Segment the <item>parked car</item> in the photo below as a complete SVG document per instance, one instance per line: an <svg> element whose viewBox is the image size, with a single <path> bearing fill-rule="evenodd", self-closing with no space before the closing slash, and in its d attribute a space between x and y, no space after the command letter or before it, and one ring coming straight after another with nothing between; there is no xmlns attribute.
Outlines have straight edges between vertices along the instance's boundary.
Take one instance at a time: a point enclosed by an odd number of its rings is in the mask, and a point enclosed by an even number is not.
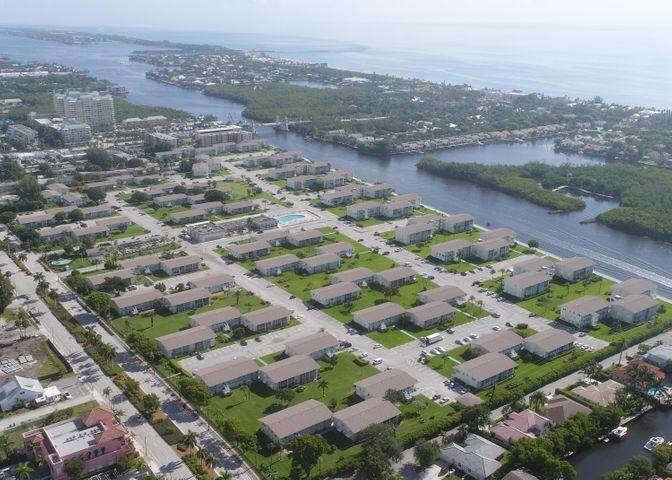
<svg viewBox="0 0 672 480"><path fill-rule="evenodd" d="M374 365L374 366L382 364L383 362L382 358L377 358L372 361L372 365Z"/></svg>

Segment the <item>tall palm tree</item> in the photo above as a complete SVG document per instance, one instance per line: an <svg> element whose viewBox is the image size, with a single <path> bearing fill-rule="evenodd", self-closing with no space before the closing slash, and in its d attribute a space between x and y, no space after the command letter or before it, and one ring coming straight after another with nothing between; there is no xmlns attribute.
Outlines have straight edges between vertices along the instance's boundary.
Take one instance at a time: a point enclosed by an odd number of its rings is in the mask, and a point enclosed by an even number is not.
<svg viewBox="0 0 672 480"><path fill-rule="evenodd" d="M323 398L325 395L325 391L328 387L328 383L323 377L318 384L318 387L321 388Z"/></svg>
<svg viewBox="0 0 672 480"><path fill-rule="evenodd" d="M42 282L46 280L45 276L43 272L37 272L33 274L33 276L34 280L39 283L40 282ZM23 255L25 255L24 253Z"/></svg>
<svg viewBox="0 0 672 480"><path fill-rule="evenodd" d="M109 398L111 394L111 388L108 386L104 388L102 392L105 398L109 401Z"/></svg>
<svg viewBox="0 0 672 480"><path fill-rule="evenodd" d="M21 252L17 257L20 262L24 262L24 264L27 260L27 255L25 252Z"/></svg>
<svg viewBox="0 0 672 480"><path fill-rule="evenodd" d="M23 462L18 464L15 468L15 476L17 480L30 480L33 470L27 463Z"/></svg>
<svg viewBox="0 0 672 480"><path fill-rule="evenodd" d="M3 436L0 436L0 449L6 458L10 457L13 451L13 449L10 442L9 437L5 435L1 435Z"/></svg>
<svg viewBox="0 0 672 480"><path fill-rule="evenodd" d="M544 407L547 401L546 397L542 391L536 391L530 395L529 400L530 407L534 410L538 410Z"/></svg>
<svg viewBox="0 0 672 480"><path fill-rule="evenodd" d="M112 411L115 416L121 419L122 418L125 416L125 413L123 409L118 408L114 408Z"/></svg>

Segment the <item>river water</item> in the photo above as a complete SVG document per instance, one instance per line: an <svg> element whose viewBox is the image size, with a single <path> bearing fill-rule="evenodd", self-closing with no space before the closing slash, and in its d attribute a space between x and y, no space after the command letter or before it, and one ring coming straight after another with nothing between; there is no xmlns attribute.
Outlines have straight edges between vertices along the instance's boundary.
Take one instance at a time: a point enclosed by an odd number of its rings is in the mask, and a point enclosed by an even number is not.
<svg viewBox="0 0 672 480"><path fill-rule="evenodd" d="M261 133L279 147L302 151L307 157L317 161L329 161L336 167L351 168L357 176L370 181L386 181L394 184L400 193L419 192L426 204L451 213L471 212L480 224L496 227L507 226L516 230L521 240L537 239L544 249L561 256L584 255L596 260L602 273L618 278L640 275L659 283L661 293L672 296L672 245L627 235L597 224L582 225L578 223L616 206L614 201L585 197L587 209L569 214L549 215L546 209L507 195L462 182L443 179L416 170L415 163L423 156L418 154L379 158L364 156L346 147L305 140L297 135L277 133L269 129L261 129ZM199 114L212 114L223 120L238 121L241 117L242 106L225 100L207 97L196 91L184 90L145 79L147 65L130 62L127 57L137 46L115 43L88 45L72 45L15 37L0 36L0 53L20 61L55 62L88 71L94 76L122 84L129 89L128 100L141 104L168 106ZM432 156L451 161L519 164L535 160L555 164L566 162L587 163L596 161L584 157L554 153L551 141L538 141L534 143L491 145L433 152Z"/></svg>
<svg viewBox="0 0 672 480"><path fill-rule="evenodd" d="M270 129L261 129L260 133L279 147L302 151L309 158L319 161L330 161L334 166L352 169L358 177L371 181L386 181L395 185L400 193L420 192L425 203L450 213L467 212L474 214L479 223L493 227L507 226L516 230L521 240L537 239L543 248L560 256L585 255L597 260L601 272L619 278L640 275L658 283L662 293L672 297L672 245L627 235L597 224L580 225L580 221L594 216L617 205L614 201L584 196L587 206L583 211L560 215L549 215L545 209L519 199L463 182L444 179L416 170L415 163L423 156L418 154L379 158L363 156L346 147L305 140L294 134L277 133ZM54 62L89 71L94 76L122 84L129 89L128 100L139 104L168 106L199 114L212 114L223 120L239 121L243 107L230 101L207 97L198 92L184 90L145 79L146 65L129 62L128 55L137 47L123 44L70 45L13 37L0 36L0 54L21 61ZM602 473L618 468L630 457L645 452L641 446L653 435L663 435L672 439L672 425L664 412L653 412L630 424L630 433L624 442L601 445L572 459L581 479L598 479ZM521 164L531 161L540 161L555 165L567 162L585 164L597 161L585 157L555 153L549 140L523 144L491 145L433 152L432 156L448 161L467 162Z"/></svg>

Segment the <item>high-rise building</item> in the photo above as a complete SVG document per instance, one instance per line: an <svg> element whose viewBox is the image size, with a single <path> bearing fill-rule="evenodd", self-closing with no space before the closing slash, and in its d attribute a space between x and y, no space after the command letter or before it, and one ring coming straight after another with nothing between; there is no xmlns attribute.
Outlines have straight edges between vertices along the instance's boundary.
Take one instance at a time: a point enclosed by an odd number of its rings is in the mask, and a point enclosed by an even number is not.
<svg viewBox="0 0 672 480"><path fill-rule="evenodd" d="M89 92L69 91L65 93L58 93L54 94L54 109L62 118L75 120L80 123L85 123L91 126L92 128L113 126L115 122L114 105L114 101L111 95L98 92Z"/></svg>
<svg viewBox="0 0 672 480"><path fill-rule="evenodd" d="M13 141L20 142L26 145L30 145L36 142L38 136L38 132L27 126L20 124L14 124L9 126L6 132L6 136L7 140Z"/></svg>

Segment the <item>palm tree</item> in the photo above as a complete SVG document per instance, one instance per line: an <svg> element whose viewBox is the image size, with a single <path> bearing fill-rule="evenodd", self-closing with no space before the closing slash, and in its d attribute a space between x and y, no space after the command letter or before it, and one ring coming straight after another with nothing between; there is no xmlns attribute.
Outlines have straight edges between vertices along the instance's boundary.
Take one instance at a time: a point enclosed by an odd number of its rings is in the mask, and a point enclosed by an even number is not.
<svg viewBox="0 0 672 480"><path fill-rule="evenodd" d="M23 462L18 464L15 468L15 476L17 480L30 480L33 469L29 467L27 463Z"/></svg>
<svg viewBox="0 0 672 480"><path fill-rule="evenodd" d="M123 418L125 415L125 413L123 409L117 408L115 408L112 410L114 415L119 418Z"/></svg>
<svg viewBox="0 0 672 480"><path fill-rule="evenodd" d="M190 430L188 430L188 432L184 435L183 440L183 444L190 448L194 448L197 444L197 438L198 438L196 433Z"/></svg>
<svg viewBox="0 0 672 480"><path fill-rule="evenodd" d="M35 281L39 283L44 281L46 280L45 276L43 272L37 272L33 274L33 279L34 277ZM25 255L25 253L22 254Z"/></svg>
<svg viewBox="0 0 672 480"><path fill-rule="evenodd" d="M236 305L238 305L241 294L241 290L240 288L236 288L234 291L234 293L236 300Z"/></svg>
<svg viewBox="0 0 672 480"><path fill-rule="evenodd" d="M529 400L530 407L534 410L538 410L544 407L547 401L546 397L542 391L536 391L530 395Z"/></svg>
<svg viewBox="0 0 672 480"><path fill-rule="evenodd" d="M0 449L6 458L9 458L13 452L13 448L12 447L9 439L10 438L5 435L1 435L3 436L0 436Z"/></svg>
<svg viewBox="0 0 672 480"><path fill-rule="evenodd" d="M104 388L102 392L105 398L109 401L109 398L111 394L111 388L108 386Z"/></svg>
<svg viewBox="0 0 672 480"><path fill-rule="evenodd" d="M325 391L328 387L328 383L323 377L318 384L318 387L321 388L323 398L325 395Z"/></svg>
<svg viewBox="0 0 672 480"><path fill-rule="evenodd" d="M27 260L27 255L25 252L21 252L17 257L20 262L24 262L24 264Z"/></svg>
<svg viewBox="0 0 672 480"><path fill-rule="evenodd" d="M479 315L482 314L483 311L484 301L479 299L477 302L477 304L479 307Z"/></svg>

